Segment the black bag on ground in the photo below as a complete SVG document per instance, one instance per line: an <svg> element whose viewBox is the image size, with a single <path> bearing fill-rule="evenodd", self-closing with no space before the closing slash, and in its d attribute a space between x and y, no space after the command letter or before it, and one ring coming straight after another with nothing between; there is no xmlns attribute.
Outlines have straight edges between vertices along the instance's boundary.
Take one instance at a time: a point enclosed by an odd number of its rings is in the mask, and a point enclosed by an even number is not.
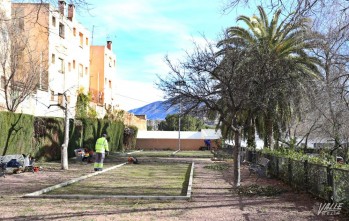
<svg viewBox="0 0 349 221"><path fill-rule="evenodd" d="M18 168L22 165L15 159L11 159L7 164L6 166L9 167L16 167Z"/></svg>

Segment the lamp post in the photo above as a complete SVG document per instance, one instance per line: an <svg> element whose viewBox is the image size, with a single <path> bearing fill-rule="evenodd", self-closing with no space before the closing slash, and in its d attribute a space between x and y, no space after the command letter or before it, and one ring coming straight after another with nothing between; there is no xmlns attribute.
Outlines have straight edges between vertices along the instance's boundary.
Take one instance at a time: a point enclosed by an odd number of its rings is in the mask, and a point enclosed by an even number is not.
<svg viewBox="0 0 349 221"><path fill-rule="evenodd" d="M178 151L180 151L181 147L181 139L180 135L181 119L181 99L179 96L180 102L179 112L178 119ZM181 80L182 81L177 81L176 80L175 85L179 87L180 91L181 90L181 86L185 86L186 85L185 81Z"/></svg>

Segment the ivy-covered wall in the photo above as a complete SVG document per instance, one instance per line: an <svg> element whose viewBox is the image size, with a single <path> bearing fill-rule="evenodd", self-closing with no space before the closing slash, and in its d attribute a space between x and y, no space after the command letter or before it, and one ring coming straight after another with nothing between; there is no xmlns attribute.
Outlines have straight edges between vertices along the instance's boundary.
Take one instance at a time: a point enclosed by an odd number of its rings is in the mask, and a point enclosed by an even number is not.
<svg viewBox="0 0 349 221"><path fill-rule="evenodd" d="M59 160L61 157L61 146L64 140L64 118L35 117L30 115L21 114L17 114L9 112L0 112L0 125L1 129L0 144L0 155L11 154L29 154L38 159L49 160ZM77 120L70 119L70 130L68 152L70 157L74 156L74 149L85 147L94 149L96 139L104 133L108 134L109 147L111 151L116 151L123 150L123 144L124 124L121 122L98 119L86 118Z"/></svg>

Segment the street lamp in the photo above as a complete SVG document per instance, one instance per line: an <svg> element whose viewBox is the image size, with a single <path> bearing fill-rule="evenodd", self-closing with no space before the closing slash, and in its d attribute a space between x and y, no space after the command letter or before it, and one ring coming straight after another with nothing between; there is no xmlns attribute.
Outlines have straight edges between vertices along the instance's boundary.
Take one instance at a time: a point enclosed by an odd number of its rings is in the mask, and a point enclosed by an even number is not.
<svg viewBox="0 0 349 221"><path fill-rule="evenodd" d="M180 151L181 147L181 143L180 139L181 139L180 135L181 119L181 99L179 96L180 101L180 105L178 119L178 151ZM185 81L181 80L182 81L177 81L176 80L175 85L180 87L179 88L181 91L181 86L185 86L186 85Z"/></svg>

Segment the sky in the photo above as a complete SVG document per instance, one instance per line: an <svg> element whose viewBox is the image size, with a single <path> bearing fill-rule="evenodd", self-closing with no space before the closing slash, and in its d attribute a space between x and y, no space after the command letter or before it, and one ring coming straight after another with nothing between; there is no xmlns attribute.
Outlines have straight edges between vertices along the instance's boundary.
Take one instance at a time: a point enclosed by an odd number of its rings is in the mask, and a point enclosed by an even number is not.
<svg viewBox="0 0 349 221"><path fill-rule="evenodd" d="M225 28L236 25L236 15L245 14L241 12L233 11L228 14L222 14L223 0L212 0L208 1L196 0L189 0L183 1L170 0L88 0L92 8L89 13L78 11L77 19L93 34L92 45L105 45L107 40L112 40L113 50L117 57L116 82L117 100L121 109L128 110L140 107L159 100L164 100L164 93L157 89L155 84L158 80L158 76L165 76L170 71L163 58L168 55L170 59L175 61L184 57L185 51L190 51L193 46L193 42L203 42L203 34L209 41L216 41Z"/></svg>

